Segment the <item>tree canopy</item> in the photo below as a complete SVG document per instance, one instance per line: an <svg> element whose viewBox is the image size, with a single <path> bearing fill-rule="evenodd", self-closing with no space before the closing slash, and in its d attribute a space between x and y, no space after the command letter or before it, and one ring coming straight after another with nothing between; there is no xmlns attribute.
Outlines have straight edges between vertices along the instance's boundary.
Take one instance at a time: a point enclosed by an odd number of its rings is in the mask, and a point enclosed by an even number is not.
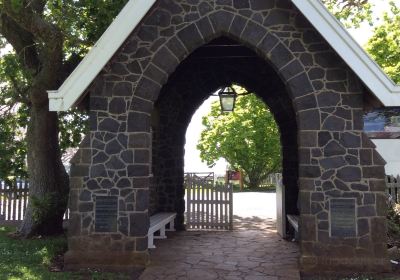
<svg viewBox="0 0 400 280"><path fill-rule="evenodd" d="M370 1L366 0L323 0L326 7L347 27L359 27L362 22L367 22L372 24L373 20L372 16L373 6Z"/></svg>
<svg viewBox="0 0 400 280"><path fill-rule="evenodd" d="M379 26L375 27L373 35L369 40L366 46L366 49L371 56L396 83L400 83L400 28L399 30L400 22L400 7L396 6L395 2L391 1L391 10L384 14L382 22Z"/></svg>
<svg viewBox="0 0 400 280"><path fill-rule="evenodd" d="M212 106L211 111L208 115L204 116L202 122L205 128L202 132L197 148L199 149L201 159L211 166L221 157L225 159L233 168L243 170L246 178L244 183L251 187L257 187L268 174L280 171L281 167L281 158L280 135L277 125L270 111L260 99L253 94L237 97L234 113L220 113L220 106L218 102L214 102Z"/></svg>
<svg viewBox="0 0 400 280"><path fill-rule="evenodd" d="M27 171L30 184L29 201L24 221L19 229L20 236L55 234L62 231L62 218L65 210L68 193L68 176L61 161L61 154L68 147L78 145L85 128L86 117L76 110L60 114L48 111L47 89L57 89L78 64L88 50L100 36L128 0L84 0L80 1L70 0L0 0L0 46L2 50L0 65L0 113L2 120L0 132L0 139L5 139L0 144L0 151L7 150L0 159L0 166L9 167L2 169L0 176L6 179L12 176L21 176ZM6 166L10 160L14 165Z"/></svg>
<svg viewBox="0 0 400 280"><path fill-rule="evenodd" d="M0 28L0 45L2 55L0 59L0 114L2 121L0 132L0 138L9 140L0 142L0 150L8 151L0 158L0 166L8 166L0 170L0 179L6 180L10 177L26 177L26 145L25 133L29 119L29 109L32 104L29 92L38 75L27 66L27 58L23 57L29 53L33 57L39 57L43 56L50 61L56 58L47 56L43 48L46 44L40 36L35 37L32 33L28 35L29 31L23 36L13 39L7 30L13 27L5 27L11 20L18 25L18 21L8 15L24 14L32 18L37 17L45 23L57 30L62 35L62 56L63 72L61 77L55 77L59 84L65 79L108 26L127 0L111 1L94 1L86 0L80 1L66 0L62 1L54 0L52 1L26 1L27 8L23 6L24 1L0 1L0 11L2 15L2 28ZM60 144L62 152L71 147L75 147L80 143L82 135L87 131L87 116L80 111L73 109L67 112L59 112L60 124ZM30 36L35 49L28 52L28 48L33 48L26 43L24 50L22 40ZM38 7L33 11L29 9L29 5ZM42 63L40 62L36 65L40 68ZM8 165L9 161L15 164Z"/></svg>

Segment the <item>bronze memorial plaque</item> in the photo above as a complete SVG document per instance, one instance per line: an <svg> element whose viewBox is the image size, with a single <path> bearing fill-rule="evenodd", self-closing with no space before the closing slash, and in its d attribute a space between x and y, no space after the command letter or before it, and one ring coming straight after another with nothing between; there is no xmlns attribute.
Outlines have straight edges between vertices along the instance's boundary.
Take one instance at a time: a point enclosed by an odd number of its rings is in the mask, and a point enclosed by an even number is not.
<svg viewBox="0 0 400 280"><path fill-rule="evenodd" d="M96 196L95 217L95 232L116 232L117 230L118 203L118 196Z"/></svg>
<svg viewBox="0 0 400 280"><path fill-rule="evenodd" d="M355 199L330 199L330 237L356 237L356 203Z"/></svg>

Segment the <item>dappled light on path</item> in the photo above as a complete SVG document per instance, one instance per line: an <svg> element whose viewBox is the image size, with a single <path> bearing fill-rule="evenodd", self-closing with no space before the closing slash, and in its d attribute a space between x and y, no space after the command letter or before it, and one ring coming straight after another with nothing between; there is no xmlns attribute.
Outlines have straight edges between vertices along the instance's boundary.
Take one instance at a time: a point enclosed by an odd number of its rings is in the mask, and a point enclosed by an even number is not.
<svg viewBox="0 0 400 280"><path fill-rule="evenodd" d="M275 220L271 218L263 218L255 216L251 217L242 217L235 215L233 217L234 230L260 230L273 233L277 233L276 229Z"/></svg>
<svg viewBox="0 0 400 280"><path fill-rule="evenodd" d="M234 229L230 231L196 231L176 232L168 233L168 239L158 240L155 244L158 248L150 251L152 264L145 270L140 279L148 280L157 279L199 279L203 280L214 279L260 279L289 280L300 279L297 262L299 252L297 244L283 240L276 234L275 220L266 213L248 216L253 211L235 211L234 205ZM266 194L270 200L274 200L274 195Z"/></svg>

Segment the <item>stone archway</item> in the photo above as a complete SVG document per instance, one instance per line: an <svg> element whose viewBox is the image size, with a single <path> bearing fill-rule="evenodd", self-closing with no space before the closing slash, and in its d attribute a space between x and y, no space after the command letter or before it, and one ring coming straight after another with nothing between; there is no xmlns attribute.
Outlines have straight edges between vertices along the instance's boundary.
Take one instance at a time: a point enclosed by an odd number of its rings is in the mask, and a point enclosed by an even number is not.
<svg viewBox="0 0 400 280"><path fill-rule="evenodd" d="M175 71L161 91L153 113L153 173L154 177L151 194L150 214L160 211L173 211L178 213L177 226L181 225L183 221L184 204L183 199L184 194L183 183L183 161L186 129L194 113L204 100L220 86L234 82L242 85L252 92L256 93L270 108L276 119L281 132L281 138L283 157L283 171L284 183L287 187L286 202L288 214L298 214L298 166L297 123L295 114L284 84L268 63L258 57L256 53L226 37L220 37L201 47L188 57Z"/></svg>
<svg viewBox="0 0 400 280"><path fill-rule="evenodd" d="M380 271L388 269L385 233L384 163L362 131L363 85L333 50L288 0L272 1L259 0L243 1L180 1L160 0L153 8L94 82L90 90L91 131L74 160L71 170L71 189L70 198L71 220L68 252L66 256L67 267L103 266L116 267L145 264L148 260L147 243L147 232L149 221L149 188L154 183L151 168L151 120L154 104L164 97L160 93L164 85L173 78L177 67L185 65L185 59L200 47L223 35L234 40L258 55L258 59L268 63L284 85L285 93L293 110L286 111L287 106L274 104L275 99L268 100L262 93L265 88L257 88L257 82L243 81L232 72L230 79L234 78L259 94L271 108L282 108L284 115L278 110L274 114L282 127L285 122L279 119L294 113L297 124L297 147L292 150L298 160L298 165L294 167L289 156L286 164L298 172L297 184L299 191L301 265L303 270L334 270L339 269ZM107 231L96 231L96 199L101 196L113 197L119 207L112 217L116 223ZM341 203L348 207L341 221L333 223L331 217L340 207ZM210 80L207 90L220 85ZM220 76L219 83L229 77ZM338 227L339 232L332 231L333 226ZM187 116L182 115L183 124Z"/></svg>

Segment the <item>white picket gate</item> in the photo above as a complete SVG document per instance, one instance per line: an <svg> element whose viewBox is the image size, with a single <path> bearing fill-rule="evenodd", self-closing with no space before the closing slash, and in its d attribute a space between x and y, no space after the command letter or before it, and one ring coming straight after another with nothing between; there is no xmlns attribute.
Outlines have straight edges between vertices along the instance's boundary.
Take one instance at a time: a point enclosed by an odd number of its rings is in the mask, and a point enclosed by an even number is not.
<svg viewBox="0 0 400 280"><path fill-rule="evenodd" d="M233 190L232 186L223 184L214 184L214 172L208 173L185 173L186 203L186 223L187 229L230 230L232 229L233 221Z"/></svg>

